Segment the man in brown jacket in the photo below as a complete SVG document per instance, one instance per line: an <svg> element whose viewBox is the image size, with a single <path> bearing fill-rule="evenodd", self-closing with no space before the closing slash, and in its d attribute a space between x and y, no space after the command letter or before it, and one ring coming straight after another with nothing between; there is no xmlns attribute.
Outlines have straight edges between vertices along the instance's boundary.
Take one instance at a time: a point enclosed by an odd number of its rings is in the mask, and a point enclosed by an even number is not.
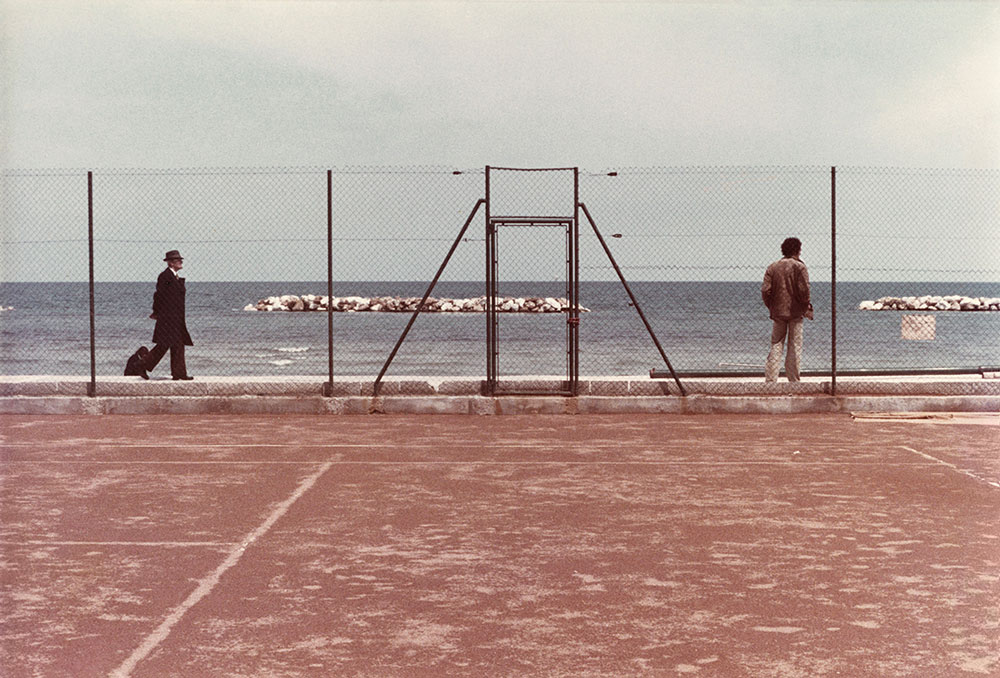
<svg viewBox="0 0 1000 678"><path fill-rule="evenodd" d="M800 259L801 241L797 238L792 237L785 239L781 246L783 258L771 264L766 271L761 289L762 299L769 310L772 321L771 347L766 361L765 372L765 382L775 382L778 376L786 335L788 339L788 348L785 363L785 371L788 382L798 381L802 347L803 317L813 318L813 313L810 298L810 287L807 268Z"/></svg>

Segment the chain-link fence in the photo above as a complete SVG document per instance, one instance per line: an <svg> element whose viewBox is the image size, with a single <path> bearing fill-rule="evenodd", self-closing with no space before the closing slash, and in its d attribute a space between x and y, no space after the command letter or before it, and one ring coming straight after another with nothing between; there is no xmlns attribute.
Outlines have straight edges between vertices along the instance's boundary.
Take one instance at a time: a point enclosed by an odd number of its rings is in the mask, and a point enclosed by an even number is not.
<svg viewBox="0 0 1000 678"><path fill-rule="evenodd" d="M343 308L359 310L334 314L334 374L374 378L380 371L469 216L483 192L483 171L464 172L449 168L426 167L422 168L352 168L333 171L333 259L334 297L360 299L360 306L348 304ZM483 375L485 318L482 311L441 310L441 300L465 300L483 296L483 230L481 218L471 223L430 297L428 312L422 313L398 351L389 371L389 376ZM372 312L370 300L383 310ZM394 306L400 310L385 312Z"/></svg>
<svg viewBox="0 0 1000 678"><path fill-rule="evenodd" d="M90 335L88 277L88 182L86 172L54 171L4 172L0 184L0 359L0 369L5 374L89 374L89 339Z"/></svg>
<svg viewBox="0 0 1000 678"><path fill-rule="evenodd" d="M1000 173L994 171L846 168L837 170L838 345L841 365L866 369L906 370L939 367L963 368L1000 365L1000 315L996 311L1000 285Z"/></svg>
<svg viewBox="0 0 1000 678"><path fill-rule="evenodd" d="M187 324L196 345L187 351L188 369L196 375L327 377L331 353L335 376L376 377L436 274L441 273L430 299L394 358L388 375L483 377L487 370L487 286L493 253L497 301L496 344L501 375L565 375L571 342L565 306L579 284L579 375L643 375L665 365L615 269L616 263L676 371L683 373L757 374L763 369L771 325L760 297L760 280L787 235L801 238L817 317L805 325L804 371L972 369L1000 363L1000 228L1000 172L809 167L629 168L532 173L491 172L489 210L478 203L488 194L484 169L376 168L112 170L92 172L89 203L87 171L3 171L0 187L0 360L3 374L90 374L90 204L93 230L94 374L120 375L127 357L140 345L152 346L151 300L166 250L181 250L187 282ZM491 217L574 217L576 223L507 223L496 230L496 253L487 252L487 210ZM579 254L572 251L571 228L579 229ZM327 315L329 288L335 312ZM153 376L170 374L163 364Z"/></svg>
<svg viewBox="0 0 1000 678"><path fill-rule="evenodd" d="M99 366L113 373L121 369L122 354L150 342L154 322L149 318L156 275L165 268L164 253L176 249L184 256L184 267L178 274L187 280L187 324L195 346L187 351L189 371L196 375L277 374L281 366L293 367L308 353L320 361L326 344L326 322L319 314L296 314L280 319L243 310L246 305L273 293L277 281L322 280L326 272L326 176L316 171L223 170L162 172L95 172L95 275L101 282L95 292L98 328L97 357ZM157 371L170 374L166 358Z"/></svg>
<svg viewBox="0 0 1000 678"><path fill-rule="evenodd" d="M601 175L584 176L580 194L617 261L676 370L688 372L742 372L762 369L769 343L770 321L759 290L766 265L781 257L780 243L792 234L804 241L803 255L813 281L830 281L830 168L744 168L640 169L624 168ZM595 237L589 237L582 259L594 298L584 302L594 308L586 333L601 337L594 350L582 354L583 373L603 373L625 368L641 373L640 367L664 367L637 315L629 309L612 268ZM809 345L804 357L805 370L827 367L830 353L829 313L822 312L830 294L813 282L817 320L809 328Z"/></svg>

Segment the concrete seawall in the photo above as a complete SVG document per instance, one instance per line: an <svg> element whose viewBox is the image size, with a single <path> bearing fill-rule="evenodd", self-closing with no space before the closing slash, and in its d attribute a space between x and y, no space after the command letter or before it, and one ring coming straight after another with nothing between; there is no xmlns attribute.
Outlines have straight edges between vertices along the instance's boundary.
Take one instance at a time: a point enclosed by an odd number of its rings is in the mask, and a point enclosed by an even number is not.
<svg viewBox="0 0 1000 678"><path fill-rule="evenodd" d="M97 382L95 396L88 396L88 377L48 376L0 377L0 414L55 414L242 413L359 414L388 413L465 414L494 415L502 414L725 413L774 414L874 411L913 412L1000 412L1000 380L988 374L949 377L905 377L838 379L835 388L829 379L814 378L795 383L781 382L766 384L757 379L701 379L683 380L687 395L682 397L673 381L634 377L581 378L577 397L553 395L483 395L483 381L469 378L397 378L384 381L378 397L373 396L372 379L350 378L336 379L328 393L322 377L200 377L190 383L163 379L142 380L136 377L103 377ZM563 383L557 378L539 377L504 383L504 389L516 393L554 391Z"/></svg>

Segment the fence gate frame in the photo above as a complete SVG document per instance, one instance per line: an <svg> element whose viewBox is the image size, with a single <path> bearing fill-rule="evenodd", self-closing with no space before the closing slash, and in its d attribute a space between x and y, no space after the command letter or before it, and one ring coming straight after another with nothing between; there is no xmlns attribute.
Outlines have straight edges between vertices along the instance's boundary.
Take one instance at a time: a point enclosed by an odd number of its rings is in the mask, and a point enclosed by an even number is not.
<svg viewBox="0 0 1000 678"><path fill-rule="evenodd" d="M379 396L383 378L441 276L480 208L485 207L486 255L486 313L487 373L483 388L483 395L554 395L577 396L579 381L580 269L579 232L579 216L582 211L609 260L676 384L681 396L687 396L686 391L665 352L587 207L579 198L579 168L523 168L493 167L486 165L485 170L485 196L476 202L420 302L373 383L373 396ZM566 315L566 339L567 377L559 389L499 390L498 275L498 258L497 235L502 227L563 227L566 239L566 285L568 306L563 308ZM491 213L491 170L526 172L573 171L573 206L571 215L495 215ZM325 394L332 395L332 366L330 380L324 390Z"/></svg>
<svg viewBox="0 0 1000 678"><path fill-rule="evenodd" d="M564 168L518 168L485 166L486 291L486 341L487 345L485 395L557 395L574 396L578 395L579 371L579 321L580 316L579 293L579 167ZM566 244L566 297L569 305L563 309L566 314L566 378L558 389L503 389L500 381L499 298L499 256L498 237L501 227L540 228L564 228ZM552 214L532 215L492 214L491 173L495 170L510 172L534 172L573 171L573 214Z"/></svg>

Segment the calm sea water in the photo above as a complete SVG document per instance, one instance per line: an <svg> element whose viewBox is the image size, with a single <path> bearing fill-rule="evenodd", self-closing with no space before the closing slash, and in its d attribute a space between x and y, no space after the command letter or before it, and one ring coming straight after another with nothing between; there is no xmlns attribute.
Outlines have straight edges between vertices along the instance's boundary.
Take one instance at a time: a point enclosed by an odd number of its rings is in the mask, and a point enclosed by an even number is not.
<svg viewBox="0 0 1000 678"><path fill-rule="evenodd" d="M327 313L264 313L243 311L243 307L271 294L325 294L326 282L201 282L189 280L186 318L196 346L188 349L189 371L196 375L327 375ZM860 301L887 295L956 294L1000 297L1000 283L863 283L838 283L837 369L910 369L994 366L1000 363L1000 313L936 312L936 334L932 341L910 341L900 338L901 312L858 311ZM673 367L680 371L757 369L767 352L770 324L756 282L635 282L630 285ZM0 283L0 312L0 371L7 375L53 374L90 375L90 325L88 285L79 283ZM591 311L582 315L580 334L580 367L582 375L640 375L666 366L620 282L583 282L580 302ZM421 314L388 371L388 375L482 377L485 372L485 314L431 314ZM153 323L148 317L154 285L150 283L97 283L95 297L96 364L98 375L121 375L126 358L140 345L150 346ZM562 315L503 314L500 318L500 375L566 374L566 324ZM410 314L338 313L334 315L334 370L336 375L377 376L409 319ZM812 285L816 320L805 325L805 369L829 369L831 357L830 284L817 282ZM427 282L336 282L336 296L422 296ZM506 296L566 296L563 282L510 282L499 291ZM440 282L434 290L434 297L475 297L483 295L483 282ZM153 375L168 375L168 357Z"/></svg>

